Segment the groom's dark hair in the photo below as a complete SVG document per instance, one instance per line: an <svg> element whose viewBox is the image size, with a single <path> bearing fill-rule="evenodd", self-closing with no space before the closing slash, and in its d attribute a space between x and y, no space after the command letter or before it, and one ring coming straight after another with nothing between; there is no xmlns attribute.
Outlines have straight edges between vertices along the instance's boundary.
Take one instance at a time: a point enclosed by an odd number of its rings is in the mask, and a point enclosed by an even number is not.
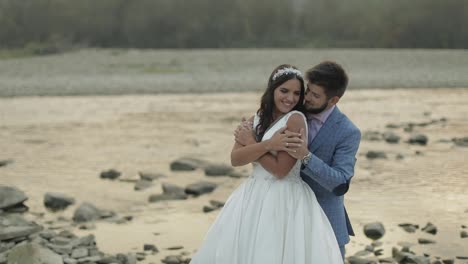
<svg viewBox="0 0 468 264"><path fill-rule="evenodd" d="M310 69L306 73L306 78L308 82L319 86L323 87L328 99L337 96L341 98L344 94L348 83L348 77L345 71L342 66L335 62L331 61L324 61Z"/></svg>

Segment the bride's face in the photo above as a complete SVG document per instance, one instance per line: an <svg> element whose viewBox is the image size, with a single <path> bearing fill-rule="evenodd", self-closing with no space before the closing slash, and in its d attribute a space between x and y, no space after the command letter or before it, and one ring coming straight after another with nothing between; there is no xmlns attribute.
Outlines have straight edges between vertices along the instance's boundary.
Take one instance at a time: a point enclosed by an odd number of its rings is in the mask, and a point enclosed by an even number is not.
<svg viewBox="0 0 468 264"><path fill-rule="evenodd" d="M299 80L295 79L292 79L285 82L279 86L274 90L274 94L275 112L278 115L287 113L291 111L297 104L300 98L301 90L301 84Z"/></svg>

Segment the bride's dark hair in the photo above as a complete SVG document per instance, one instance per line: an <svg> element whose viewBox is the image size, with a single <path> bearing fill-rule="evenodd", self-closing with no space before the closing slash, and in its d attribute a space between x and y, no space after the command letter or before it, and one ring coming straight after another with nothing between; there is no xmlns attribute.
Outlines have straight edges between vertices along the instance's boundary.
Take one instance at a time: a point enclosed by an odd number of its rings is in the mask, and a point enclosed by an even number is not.
<svg viewBox="0 0 468 264"><path fill-rule="evenodd" d="M257 112L260 119L258 124L255 128L256 140L260 141L269 127L275 120L273 119L273 115L275 107L274 96L274 92L277 88L288 80L297 79L300 83L301 88L300 97L297 103L292 110L297 110L305 113L303 105L305 88L304 85L304 80L299 71L293 71L287 70L280 73L281 70L288 68L297 70L296 67L289 64L282 64L275 68L271 74L268 80L268 84L266 89L264 93L261 98L261 102L260 107Z"/></svg>

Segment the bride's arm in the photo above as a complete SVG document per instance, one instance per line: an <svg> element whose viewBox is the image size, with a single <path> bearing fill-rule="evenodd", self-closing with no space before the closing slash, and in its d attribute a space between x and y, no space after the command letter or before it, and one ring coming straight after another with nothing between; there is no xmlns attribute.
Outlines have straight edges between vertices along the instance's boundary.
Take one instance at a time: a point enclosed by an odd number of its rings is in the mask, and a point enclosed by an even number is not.
<svg viewBox="0 0 468 264"><path fill-rule="evenodd" d="M278 178L282 178L287 175L294 165L297 160L284 151L279 151L276 156L270 153L268 153L260 157L258 160L263 167L272 174ZM289 118L287 122L287 129L294 132L298 132L302 129L306 132L306 124L304 119L302 115L298 114L292 114ZM303 137L307 140L307 136Z"/></svg>
<svg viewBox="0 0 468 264"><path fill-rule="evenodd" d="M236 141L231 152L231 162L232 166L242 166L250 163L255 161L270 150L270 143L266 141L250 144L242 145ZM255 141L253 133L251 141ZM249 120L251 123L253 120L253 116Z"/></svg>

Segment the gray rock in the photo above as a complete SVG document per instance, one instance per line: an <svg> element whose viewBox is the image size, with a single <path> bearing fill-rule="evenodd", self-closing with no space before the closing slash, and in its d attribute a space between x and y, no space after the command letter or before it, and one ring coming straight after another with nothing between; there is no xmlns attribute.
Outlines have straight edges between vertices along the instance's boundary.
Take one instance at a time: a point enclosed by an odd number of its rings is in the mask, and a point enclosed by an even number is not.
<svg viewBox="0 0 468 264"><path fill-rule="evenodd" d="M46 246L50 249L59 254L63 254L70 255L73 249L71 245L57 245L49 243L47 243Z"/></svg>
<svg viewBox="0 0 468 264"><path fill-rule="evenodd" d="M88 256L90 257L86 257L78 259L78 263L84 263L84 264L100 262L102 258L101 256Z"/></svg>
<svg viewBox="0 0 468 264"><path fill-rule="evenodd" d="M148 199L148 201L152 203L155 202L165 201L174 200L185 200L189 197L185 194L154 194L156 195L151 195Z"/></svg>
<svg viewBox="0 0 468 264"><path fill-rule="evenodd" d="M166 264L181 264L182 262L181 258L179 256L175 256L174 255L170 256L166 256L163 260L160 261Z"/></svg>
<svg viewBox="0 0 468 264"><path fill-rule="evenodd" d="M142 171L138 172L139 175L141 180L143 180L152 181L157 180L161 178L166 178L167 176L163 175L165 174L151 172L147 171Z"/></svg>
<svg viewBox="0 0 468 264"><path fill-rule="evenodd" d="M374 247L371 245L366 245L365 250L365 251L374 252Z"/></svg>
<svg viewBox="0 0 468 264"><path fill-rule="evenodd" d="M365 131L362 136L362 139L368 141L380 141L382 139L382 135L377 131Z"/></svg>
<svg viewBox="0 0 468 264"><path fill-rule="evenodd" d="M151 251L155 253L159 252L158 248L153 244L144 244L143 250L146 251Z"/></svg>
<svg viewBox="0 0 468 264"><path fill-rule="evenodd" d="M76 222L84 222L93 221L98 219L101 217L101 213L99 209L93 205L89 203L86 202L82 204L75 210L74 214L73 219Z"/></svg>
<svg viewBox="0 0 468 264"><path fill-rule="evenodd" d="M7 261L8 264L64 264L61 256L55 253L48 249L37 244L26 243L24 244L18 245L11 250L8 256Z"/></svg>
<svg viewBox="0 0 468 264"><path fill-rule="evenodd" d="M382 223L380 222L373 222L375 223L370 223L365 225L364 228L364 233L367 237L371 239L376 240L382 237L385 233L385 229Z"/></svg>
<svg viewBox="0 0 468 264"><path fill-rule="evenodd" d="M14 162L13 160L9 159L7 160L0 160L0 167L3 167L8 165Z"/></svg>
<svg viewBox="0 0 468 264"><path fill-rule="evenodd" d="M187 186L185 190L185 193L188 194L196 195L196 196L212 192L213 191L217 188L217 184L209 182L196 182L198 183L194 183Z"/></svg>
<svg viewBox="0 0 468 264"><path fill-rule="evenodd" d="M381 151L368 151L366 155L366 158L369 159L386 159L387 157L385 152Z"/></svg>
<svg viewBox="0 0 468 264"><path fill-rule="evenodd" d="M371 258L366 258L355 256L351 256L347 258L347 259L350 264L377 264L379 263L378 260Z"/></svg>
<svg viewBox="0 0 468 264"><path fill-rule="evenodd" d="M467 260L468 258L468 256L456 256L456 260L457 259Z"/></svg>
<svg viewBox="0 0 468 264"><path fill-rule="evenodd" d="M425 264L430 264L430 258L423 256L409 255L411 256L407 256L406 260L407 261L403 263L406 263Z"/></svg>
<svg viewBox="0 0 468 264"><path fill-rule="evenodd" d="M380 247L384 244L380 241L373 241L371 244L374 248Z"/></svg>
<svg viewBox="0 0 468 264"><path fill-rule="evenodd" d="M97 243L95 241L95 237L93 234L89 234L89 235L78 238L73 239L70 244L75 248L78 247L88 247L93 246Z"/></svg>
<svg viewBox="0 0 468 264"><path fill-rule="evenodd" d="M455 260L453 259L443 259L441 262L441 263L446 264L454 264L455 262Z"/></svg>
<svg viewBox="0 0 468 264"><path fill-rule="evenodd" d="M0 264L7 264L7 254L6 252L4 253L0 253Z"/></svg>
<svg viewBox="0 0 468 264"><path fill-rule="evenodd" d="M6 226L0 225L0 241L1 241L20 238L29 236L30 235L38 232L42 230L42 226L32 223L31 223L27 225L12 225Z"/></svg>
<svg viewBox="0 0 468 264"><path fill-rule="evenodd" d="M167 250L179 250L184 248L184 247L179 245L177 246L172 246L167 248Z"/></svg>
<svg viewBox="0 0 468 264"><path fill-rule="evenodd" d="M406 232L413 233L419 228L419 226L414 224L408 223L403 223L398 225L403 228Z"/></svg>
<svg viewBox="0 0 468 264"><path fill-rule="evenodd" d="M400 128L401 126L402 125L391 123L390 123L386 125L386 128Z"/></svg>
<svg viewBox="0 0 468 264"><path fill-rule="evenodd" d="M361 251L357 251L354 255L354 256L359 257L361 257L370 256L373 252L365 250L359 250Z"/></svg>
<svg viewBox="0 0 468 264"><path fill-rule="evenodd" d="M211 212L217 209L217 208L210 206L205 206L207 205L203 206L203 212L206 213Z"/></svg>
<svg viewBox="0 0 468 264"><path fill-rule="evenodd" d="M437 227L433 224L429 222L428 222L425 227L424 226L421 230L427 233L429 233L435 235L437 232Z"/></svg>
<svg viewBox="0 0 468 264"><path fill-rule="evenodd" d="M249 176L247 173L237 171L233 170L228 174L229 177L234 178L245 178Z"/></svg>
<svg viewBox="0 0 468 264"><path fill-rule="evenodd" d="M99 260L99 264L121 264L120 260L115 256L104 256Z"/></svg>
<svg viewBox="0 0 468 264"><path fill-rule="evenodd" d="M23 213L27 212L29 208L23 204L17 204L19 205L15 205L15 206L3 209L5 213Z"/></svg>
<svg viewBox="0 0 468 264"><path fill-rule="evenodd" d="M191 171L195 170L201 166L191 159L183 158L178 160L172 162L170 165L170 169L173 171Z"/></svg>
<svg viewBox="0 0 468 264"><path fill-rule="evenodd" d="M384 249L378 249L374 251L374 255L376 256L380 256L384 254Z"/></svg>
<svg viewBox="0 0 468 264"><path fill-rule="evenodd" d="M162 186L163 194L185 194L185 192L184 188L178 186L174 184L167 183L163 183Z"/></svg>
<svg viewBox="0 0 468 264"><path fill-rule="evenodd" d="M208 176L226 176L233 171L233 168L230 166L222 164L213 164L205 167L205 175Z"/></svg>
<svg viewBox="0 0 468 264"><path fill-rule="evenodd" d="M397 160L403 160L405 158L403 154L400 153L396 155L395 158Z"/></svg>
<svg viewBox="0 0 468 264"><path fill-rule="evenodd" d="M386 263L397 264L397 263L393 258L389 257L385 258L379 258L379 263Z"/></svg>
<svg viewBox="0 0 468 264"><path fill-rule="evenodd" d="M141 180L137 182L136 181L134 188L134 190L139 191L144 190L153 186L153 185L152 181L145 180Z"/></svg>
<svg viewBox="0 0 468 264"><path fill-rule="evenodd" d="M64 194L56 193L46 193L44 197L44 204L47 208L52 210L53 211L57 211L66 209L69 205L71 205L75 203L75 199L72 197L68 196Z"/></svg>
<svg viewBox="0 0 468 264"><path fill-rule="evenodd" d="M92 230L96 229L96 225L94 223L86 222L84 223L79 225L78 228L81 230Z"/></svg>
<svg viewBox="0 0 468 264"><path fill-rule="evenodd" d="M67 245L73 240L70 238L59 236L57 236L53 238L49 241L53 244L56 245Z"/></svg>
<svg viewBox="0 0 468 264"><path fill-rule="evenodd" d="M395 144L399 143L401 137L395 133L391 131L386 131L388 132L383 133L383 137L386 142L391 144Z"/></svg>
<svg viewBox="0 0 468 264"><path fill-rule="evenodd" d="M63 230L59 232L58 235L59 236L68 238L73 239L78 238L75 234L68 230Z"/></svg>
<svg viewBox="0 0 468 264"><path fill-rule="evenodd" d="M76 260L68 257L64 257L63 260L64 263L67 264L76 264L79 262Z"/></svg>
<svg viewBox="0 0 468 264"><path fill-rule="evenodd" d="M468 232L464 230L460 232L460 237L463 238L467 238L468 236Z"/></svg>
<svg viewBox="0 0 468 264"><path fill-rule="evenodd" d="M27 200L28 198L23 192L15 187L9 186L0 186L0 209L6 209L20 204Z"/></svg>
<svg viewBox="0 0 468 264"><path fill-rule="evenodd" d="M56 236L57 236L56 232L52 230L49 229L42 231L38 235L44 239L49 240Z"/></svg>
<svg viewBox="0 0 468 264"><path fill-rule="evenodd" d="M409 142L411 144L423 145L427 145L428 139L429 138L425 135L423 134L413 134L409 139L408 143Z"/></svg>
<svg viewBox="0 0 468 264"><path fill-rule="evenodd" d="M216 208L220 208L224 206L225 204L224 202L215 200L211 200L209 201L212 206Z"/></svg>
<svg viewBox="0 0 468 264"><path fill-rule="evenodd" d="M404 252L397 249L399 248L393 247L392 250L392 257L399 263L405 263L404 261L408 259L408 257L413 256L414 256L413 254L406 252Z"/></svg>
<svg viewBox="0 0 468 264"><path fill-rule="evenodd" d="M77 248L72 251L71 256L71 257L76 259L81 258L87 257L88 255L88 249L86 248L80 247L82 248Z"/></svg>
<svg viewBox="0 0 468 264"><path fill-rule="evenodd" d="M141 252L137 252L135 255L136 259L138 260L136 261L141 261L146 259L146 254Z"/></svg>
<svg viewBox="0 0 468 264"><path fill-rule="evenodd" d="M136 264L137 262L136 256L135 256L131 254L123 255L125 254L117 254L117 258L121 264Z"/></svg>
<svg viewBox="0 0 468 264"><path fill-rule="evenodd" d="M115 180L116 179L121 176L121 173L118 171L113 169L109 169L111 170L104 171L100 173L100 178L105 179Z"/></svg>
<svg viewBox="0 0 468 264"><path fill-rule="evenodd" d="M463 147L468 147L468 137L465 137L461 138L453 138L452 141L453 141L455 145Z"/></svg>
<svg viewBox="0 0 468 264"><path fill-rule="evenodd" d="M419 238L418 241L419 244L431 244L436 243L436 241L429 239L423 238Z"/></svg>

